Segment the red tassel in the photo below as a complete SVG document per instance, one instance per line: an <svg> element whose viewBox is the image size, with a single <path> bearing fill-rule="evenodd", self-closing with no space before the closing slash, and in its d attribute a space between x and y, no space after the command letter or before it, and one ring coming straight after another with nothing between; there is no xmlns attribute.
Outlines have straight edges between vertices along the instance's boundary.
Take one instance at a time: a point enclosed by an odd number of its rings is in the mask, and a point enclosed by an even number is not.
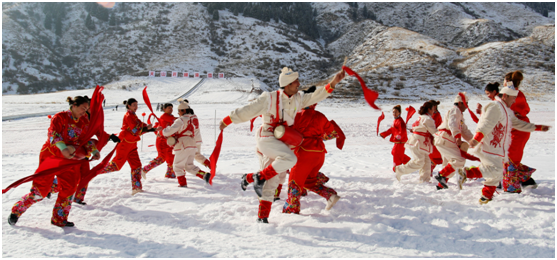
<svg viewBox="0 0 557 260"><path fill-rule="evenodd" d="M416 110L411 106L410 105L407 109L406 107L406 111L408 111L406 120L406 124L408 124L410 118L415 114Z"/></svg>
<svg viewBox="0 0 557 260"><path fill-rule="evenodd" d="M151 112L160 124L160 119L154 114L149 97L146 90L147 88L147 86L145 86L142 93L144 101L148 107Z"/></svg>
<svg viewBox="0 0 557 260"><path fill-rule="evenodd" d="M209 159L210 161L210 168L211 176L209 182L210 185L212 185L212 181L216 173L216 165L220 154L223 138L223 131L222 129L219 135L214 149Z"/></svg>
<svg viewBox="0 0 557 260"><path fill-rule="evenodd" d="M379 127L381 122L385 117L384 113L382 112L381 116L379 116L377 124L377 135L379 135Z"/></svg>
<svg viewBox="0 0 557 260"><path fill-rule="evenodd" d="M366 100L369 105L373 108L377 110L381 109L374 103L378 97L378 93L372 90L368 89L363 80L360 76L351 69L345 66L341 67L347 74L351 76L355 76L357 78L361 85L365 100Z"/></svg>
<svg viewBox="0 0 557 260"><path fill-rule="evenodd" d="M346 138L344 133L342 130L334 120L329 121L332 123L336 132L337 132L339 136L340 137L336 138L336 145L338 149L342 150L344 143Z"/></svg>

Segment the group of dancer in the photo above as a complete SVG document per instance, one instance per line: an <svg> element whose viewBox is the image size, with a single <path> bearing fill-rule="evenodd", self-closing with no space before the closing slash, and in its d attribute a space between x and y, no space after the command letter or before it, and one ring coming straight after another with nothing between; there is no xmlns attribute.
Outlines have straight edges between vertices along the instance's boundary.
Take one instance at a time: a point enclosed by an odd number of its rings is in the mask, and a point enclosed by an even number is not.
<svg viewBox="0 0 557 260"><path fill-rule="evenodd" d="M142 181L152 169L167 162L166 178L176 178L180 187L187 187L186 171L210 183L211 174L194 165L194 160L210 169L212 163L200 153L202 142L198 119L187 100L178 100L178 118L173 115L173 105L169 103L162 105L163 113L154 125L142 122L137 116L138 102L132 98L124 101L127 111L123 119L121 131L118 136L104 132L102 109L89 112L91 100L87 97L68 98L69 110L57 113L52 117L45 144L41 150L38 172L49 164L79 160L80 164L68 163L69 167L59 167L51 174L33 178L32 190L15 204L8 219L9 225L14 225L29 207L54 193L59 193L50 223L62 227L75 226L68 218L72 203L86 204L84 200L89 183L97 175L121 170L126 162L131 166L132 195L142 191ZM468 99L465 93L459 93L454 100L454 105L442 119L437 107L440 103L432 100L424 103L419 110L419 118L413 123L408 138L406 123L401 118L401 105L393 107L394 124L381 137L391 136L390 141L394 143L392 152L396 179L400 181L403 175L419 170L420 182L429 182L435 165L441 164L443 168L433 177L438 181L437 189L448 189L447 180L458 173L459 188L467 179L485 178L480 203L486 203L492 199L495 187L501 181L506 192L521 192L521 187L536 186L531 174L536 170L521 164L524 147L531 131L547 131L550 127L528 123L529 108L523 93L518 90L523 76L519 71L507 74L500 92L497 83L488 85L485 89L492 102L478 109L480 116L475 136L467 127L462 114L468 107ZM259 170L241 176L240 188L245 191L251 183L259 200L258 223L268 223L272 203L279 200L282 187L288 174L287 186L288 194L282 212L300 214L300 200L309 190L326 199L326 210L330 210L341 198L336 191L324 185L330 179L320 171L327 152L324 141L336 138L338 148L342 149L345 137L339 126L315 109L317 103L327 98L346 74L342 69L326 86L299 91L299 74L285 67L279 77L279 90L262 94L254 101L233 111L219 123L221 131L233 123L237 124L262 118L262 124L255 132L256 144L255 153L260 163ZM155 132L158 156L142 167L137 148L142 134ZM101 159L100 151L109 139L116 143L114 158L108 163L109 156L98 165L98 172L89 170L89 161ZM478 167L464 167L467 158L481 161ZM477 158L467 153L468 146L474 149ZM94 126L97 139L91 138L93 134L87 135ZM412 158L405 155L405 148L409 148Z"/></svg>
<svg viewBox="0 0 557 260"><path fill-rule="evenodd" d="M524 77L519 70L504 75L503 88L499 92L499 83L489 83L484 90L491 102L482 107L479 103L476 112L481 115L479 119L470 111L471 116L477 124L475 135L469 130L462 115L468 108L469 99L463 91L454 98L454 106L449 109L443 119L436 113L439 102L433 100L425 102L419 109L419 117L412 125L410 130L412 135L407 139L406 124L400 117L401 107L396 105L393 110L394 122L388 131L381 133L382 138L392 134L390 141L395 143L392 152L393 156L395 177L399 182L403 175L419 170L419 182L429 182L431 176L436 177L438 190L448 189L448 179L458 174L457 184L460 190L468 179L484 178L484 185L479 202L485 204L492 200L497 186L501 185L505 192L520 193L523 188L536 188L537 184L531 176L535 170L521 163L525 146L532 131L549 131L549 126L531 124L527 116L530 110L524 94L518 89ZM480 165L465 167L466 159L479 161ZM434 174L432 172L436 164L442 164L442 169ZM405 148L409 149L412 159L404 154Z"/></svg>

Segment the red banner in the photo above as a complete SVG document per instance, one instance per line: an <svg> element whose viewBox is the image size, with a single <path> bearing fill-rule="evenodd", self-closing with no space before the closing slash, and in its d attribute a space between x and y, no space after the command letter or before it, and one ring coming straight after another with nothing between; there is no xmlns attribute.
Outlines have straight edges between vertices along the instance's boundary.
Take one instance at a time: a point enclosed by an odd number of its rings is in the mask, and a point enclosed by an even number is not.
<svg viewBox="0 0 557 260"><path fill-rule="evenodd" d="M212 185L212 181L215 176L217 163L220 154L223 138L223 130L221 130L221 131L216 142L215 148L214 149L210 157L210 168L211 176L209 182L210 185Z"/></svg>
<svg viewBox="0 0 557 260"><path fill-rule="evenodd" d="M155 71L149 71L149 77L155 77Z"/></svg>
<svg viewBox="0 0 557 260"><path fill-rule="evenodd" d="M199 78L200 77L200 73L199 72L195 72L194 74L194 78Z"/></svg>
<svg viewBox="0 0 557 260"><path fill-rule="evenodd" d="M410 105L407 109L406 107L406 111L409 113L407 113L406 124L408 124L410 118L415 114L416 110L411 106Z"/></svg>
<svg viewBox="0 0 557 260"><path fill-rule="evenodd" d="M208 73L207 76L207 78L213 78L213 73Z"/></svg>
<svg viewBox="0 0 557 260"><path fill-rule="evenodd" d="M160 77L166 77L166 71L161 71L160 73Z"/></svg>
<svg viewBox="0 0 557 260"><path fill-rule="evenodd" d="M355 76L357 78L361 85L365 100L371 107L377 110L381 109L374 103L378 97L378 93L372 90L368 89L363 80L360 76L351 69L345 66L341 67L347 74L351 76Z"/></svg>
<svg viewBox="0 0 557 260"><path fill-rule="evenodd" d="M178 72L174 71L172 73L172 77L178 77Z"/></svg>
<svg viewBox="0 0 557 260"><path fill-rule="evenodd" d="M183 72L183 77L187 77L185 78L189 77L189 72Z"/></svg>
<svg viewBox="0 0 557 260"><path fill-rule="evenodd" d="M224 73L220 73L219 72L218 77L222 79L223 77L224 79Z"/></svg>
<svg viewBox="0 0 557 260"><path fill-rule="evenodd" d="M377 123L377 134L378 136L379 128L381 122L385 117L384 113L382 112L381 116L379 116Z"/></svg>

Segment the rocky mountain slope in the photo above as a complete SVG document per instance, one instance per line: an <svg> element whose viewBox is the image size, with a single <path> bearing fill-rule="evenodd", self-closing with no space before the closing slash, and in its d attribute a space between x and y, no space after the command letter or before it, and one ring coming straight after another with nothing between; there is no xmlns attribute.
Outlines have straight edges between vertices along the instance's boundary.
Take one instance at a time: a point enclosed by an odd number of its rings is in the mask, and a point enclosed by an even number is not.
<svg viewBox="0 0 557 260"><path fill-rule="evenodd" d="M307 85L318 83L332 75L348 56L347 63L365 76L369 86L381 92L381 98L422 98L436 95L436 89L479 91L486 82L499 79L506 71L522 69L534 92L554 91L554 19L547 18L520 4L498 3L327 3L311 3L320 37L316 39L305 35L295 26L271 19L264 21L246 16L226 9L210 13L204 5L193 3L121 3L101 14L87 3L67 3L56 5L55 12L49 3L3 3L2 57L3 89L4 94L46 92L64 89L85 88L114 81L125 75L146 76L149 70L216 72L224 72L229 77L255 76L263 84L276 89L279 69L286 65L301 72L301 83ZM345 91L339 91L338 97L359 98L353 81L347 80Z"/></svg>

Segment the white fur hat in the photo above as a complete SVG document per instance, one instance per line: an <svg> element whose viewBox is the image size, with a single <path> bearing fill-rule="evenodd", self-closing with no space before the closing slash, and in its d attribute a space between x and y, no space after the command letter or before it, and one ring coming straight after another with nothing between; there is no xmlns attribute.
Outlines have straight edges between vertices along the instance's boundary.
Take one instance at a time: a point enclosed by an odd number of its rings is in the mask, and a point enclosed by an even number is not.
<svg viewBox="0 0 557 260"><path fill-rule="evenodd" d="M190 108L189 103L184 101L183 99L179 99L177 100L179 103L178 110L182 110Z"/></svg>
<svg viewBox="0 0 557 260"><path fill-rule="evenodd" d="M461 102L465 103L468 102L468 97L466 96L466 92L460 92L460 93L456 95L454 102L454 103L458 103ZM463 95L465 100L463 101L461 95L461 94Z"/></svg>
<svg viewBox="0 0 557 260"><path fill-rule="evenodd" d="M517 96L519 92L519 91L515 89L512 83L513 82L507 82L507 87L503 87L503 88L500 92L500 94L506 94L510 96Z"/></svg>
<svg viewBox="0 0 557 260"><path fill-rule="evenodd" d="M295 81L299 77L299 73L297 72L293 72L292 69L287 68L289 67L284 67L281 71L281 73L279 77L279 83L280 87L284 87Z"/></svg>

